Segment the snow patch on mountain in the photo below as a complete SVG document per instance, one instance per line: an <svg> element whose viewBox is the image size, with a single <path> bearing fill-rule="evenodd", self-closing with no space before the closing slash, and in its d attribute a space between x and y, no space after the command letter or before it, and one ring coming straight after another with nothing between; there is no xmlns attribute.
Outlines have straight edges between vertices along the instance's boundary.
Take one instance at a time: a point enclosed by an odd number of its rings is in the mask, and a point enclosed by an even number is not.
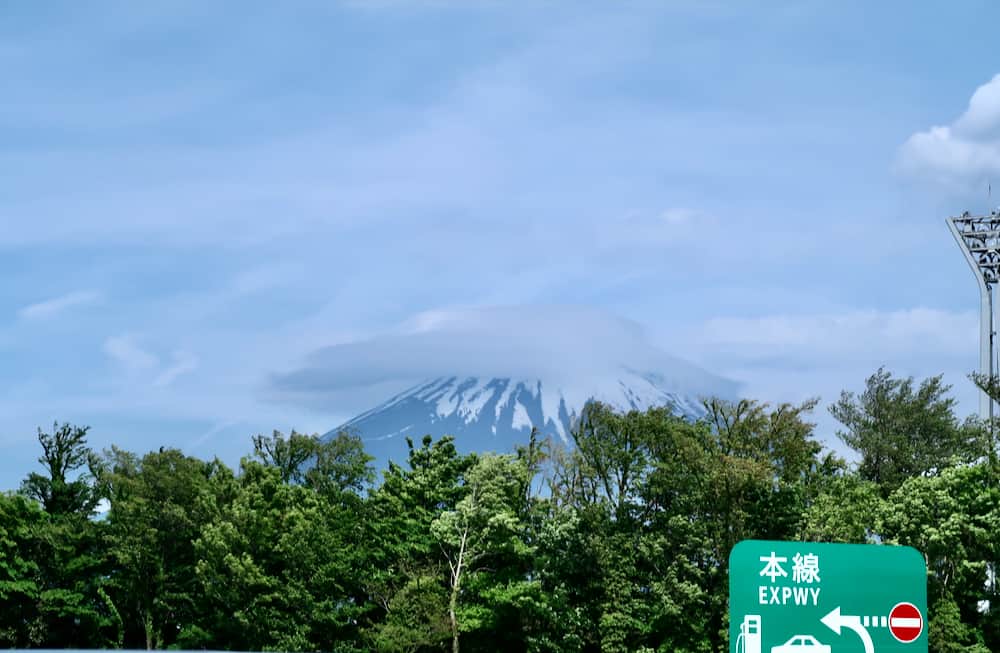
<svg viewBox="0 0 1000 653"><path fill-rule="evenodd" d="M405 457L405 437L409 436L417 442L424 434L433 436L454 435L460 449L468 451L508 450L525 441L532 428L536 428L545 436L552 436L568 445L572 443L571 430L588 401L598 400L622 411L668 406L678 415L695 418L704 414L700 399L706 395L732 396L725 384L720 384L715 392L706 393L691 390L661 374L622 369L616 375L576 382L554 382L528 377L500 377L448 376L423 381L350 420L326 435L330 437L343 430L358 433L377 458L387 457L400 461Z"/></svg>
<svg viewBox="0 0 1000 653"><path fill-rule="evenodd" d="M527 428L530 429L531 425L531 420L523 404L517 403L514 408L513 417L510 427L516 430ZM498 411L501 408L498 404ZM495 424L493 430L495 433Z"/></svg>

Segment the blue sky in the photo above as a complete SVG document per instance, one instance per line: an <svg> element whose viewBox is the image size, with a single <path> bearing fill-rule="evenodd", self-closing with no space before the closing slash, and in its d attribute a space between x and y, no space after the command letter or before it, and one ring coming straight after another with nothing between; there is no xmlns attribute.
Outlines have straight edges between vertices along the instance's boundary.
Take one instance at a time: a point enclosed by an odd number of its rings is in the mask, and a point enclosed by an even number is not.
<svg viewBox="0 0 1000 653"><path fill-rule="evenodd" d="M5 4L0 10L0 389L0 487L13 488L35 464L35 428L58 420L92 425L91 442L143 451L165 444L235 463L259 430L325 431L380 397L382 385L351 386L324 405L276 392L271 381L327 346L361 342L370 347L429 316L500 306L516 331L533 311L573 305L641 325L648 343L743 383L747 394L776 402L820 395L826 405L883 364L901 375L947 374L966 414L976 410L975 395L963 376L977 365L977 288L942 220L951 213L988 210L987 183L1000 188L1000 83L989 28L1000 16L993 3L738 2L538 3L363 0L341 3L68 2ZM604 318L573 325L600 346ZM825 408L816 415L823 436L834 442Z"/></svg>

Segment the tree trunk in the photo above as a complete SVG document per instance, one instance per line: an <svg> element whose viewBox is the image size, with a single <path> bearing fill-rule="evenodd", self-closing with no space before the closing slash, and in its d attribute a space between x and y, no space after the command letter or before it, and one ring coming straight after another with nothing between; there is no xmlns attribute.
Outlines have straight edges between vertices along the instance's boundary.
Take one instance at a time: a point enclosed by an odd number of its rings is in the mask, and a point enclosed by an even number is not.
<svg viewBox="0 0 1000 653"><path fill-rule="evenodd" d="M155 636L154 631L153 618L150 610L147 609L144 616L144 627L146 643L146 650L153 650L155 647Z"/></svg>
<svg viewBox="0 0 1000 653"><path fill-rule="evenodd" d="M452 653L459 653L459 634L457 620L457 605L468 535L468 528L466 527L462 533L458 555L456 561L451 567L451 589L449 601L449 617L452 634Z"/></svg>
<svg viewBox="0 0 1000 653"><path fill-rule="evenodd" d="M449 615L452 634L452 653L459 653L459 644L457 622L456 612L458 588L457 584L453 584L449 604Z"/></svg>

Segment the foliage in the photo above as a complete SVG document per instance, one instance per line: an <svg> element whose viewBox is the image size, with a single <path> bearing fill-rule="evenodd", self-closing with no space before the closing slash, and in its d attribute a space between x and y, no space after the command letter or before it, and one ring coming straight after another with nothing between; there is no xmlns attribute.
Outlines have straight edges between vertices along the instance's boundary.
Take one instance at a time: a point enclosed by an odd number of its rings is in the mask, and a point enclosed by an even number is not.
<svg viewBox="0 0 1000 653"><path fill-rule="evenodd" d="M37 619L35 608L41 596L38 580L39 565L33 558L31 547L31 533L44 518L44 514L37 505L21 496L0 493L0 605L4 606L0 614L0 646L11 648L25 648L38 643L39 632L32 626Z"/></svg>
<svg viewBox="0 0 1000 653"><path fill-rule="evenodd" d="M299 650L314 647L332 650L338 642L358 640L357 618L364 603L356 573L360 526L357 514L312 488L282 482L282 468L244 458L237 494L202 531L194 546L198 559L195 572L205 595L206 630L213 635L208 645L253 650Z"/></svg>
<svg viewBox="0 0 1000 653"><path fill-rule="evenodd" d="M44 453L38 460L46 474L30 473L22 485L22 493L40 502L49 515L89 515L99 501L88 474L81 473L71 479L72 474L90 462L92 453L85 443L89 428L55 423L51 434L38 429L38 438Z"/></svg>
<svg viewBox="0 0 1000 653"><path fill-rule="evenodd" d="M829 479L822 491L805 511L799 535L802 541L857 543L871 543L876 533L881 532L881 518L884 513L883 500L876 484L853 475L841 475Z"/></svg>
<svg viewBox="0 0 1000 653"><path fill-rule="evenodd" d="M278 470L283 483L302 484L328 495L340 495L346 492L360 492L373 480L374 474L369 463L374 459L365 452L359 437L346 432L340 432L334 437L325 440L316 435L308 436L292 431L287 439L276 429L269 438L260 434L253 437L254 455L260 462Z"/></svg>
<svg viewBox="0 0 1000 653"><path fill-rule="evenodd" d="M959 420L939 376L917 383L878 370L859 396L845 392L830 410L846 429L839 436L859 455L856 466L823 449L810 417L818 401L771 405L757 401L705 399L703 420L677 418L667 407L620 412L597 402L587 406L566 444L540 438L537 430L512 454L460 454L451 436L410 441L406 463L390 462L377 483L361 438L345 432L324 439L297 433L252 437L252 452L235 470L170 449L139 455L115 447L98 457L86 445L87 429L58 424L51 434L39 432L42 472L27 475L20 494L0 497L0 646L60 648L171 648L224 650L646 652L712 653L728 650L728 553L735 543L748 538L908 544L922 552L928 564L932 652L1000 650L1000 599L995 572L1000 558L1000 477L989 425ZM93 517L99 498L110 505L105 518Z"/></svg>
<svg viewBox="0 0 1000 653"><path fill-rule="evenodd" d="M36 581L39 590L36 615L33 620L34 640L43 648L70 648L77 642L90 642L92 646L102 647L116 639L113 632L114 620L101 593L108 573L102 536L102 524L91 522L81 515L46 515L31 526L30 535L33 561L39 566Z"/></svg>
<svg viewBox="0 0 1000 653"><path fill-rule="evenodd" d="M107 600L121 622L122 640L130 648L162 648L176 643L179 636L187 637L200 614L195 566L197 561L193 543L232 492L232 472L217 461L207 463L172 449L149 453L140 460L133 454L114 448L106 455L98 477L110 502L110 509L104 526L106 547L116 572L106 584Z"/></svg>
<svg viewBox="0 0 1000 653"><path fill-rule="evenodd" d="M930 377L914 387L914 378L896 378L882 368L867 379L865 391L858 397L846 390L830 409L832 415L847 428L837 434L848 447L862 456L858 471L861 478L875 482L886 497L910 477L933 474L952 464L970 462L983 454L981 433L975 427L960 424L954 413L955 399L946 395L951 387L944 384L941 376Z"/></svg>
<svg viewBox="0 0 1000 653"><path fill-rule="evenodd" d="M528 551L521 537L523 529L520 510L521 492L528 475L527 467L512 456L490 454L479 458L465 476L465 494L452 510L443 511L431 524L431 533L438 543L447 562L449 573L448 583L449 597L448 609L453 653L459 652L459 597L465 577L485 572L484 566L487 561L507 554L526 555ZM474 611L466 610L466 617L461 629L469 631L478 620Z"/></svg>
<svg viewBox="0 0 1000 653"><path fill-rule="evenodd" d="M989 465L981 464L947 469L938 476L931 478L919 477L908 479L885 503L884 536L890 541L908 544L925 554L929 576L929 597L931 601L946 600L957 607L965 624L981 625L985 622L979 610L980 601L987 600L996 605L999 596L991 579L990 567L1000 551L1000 486Z"/></svg>

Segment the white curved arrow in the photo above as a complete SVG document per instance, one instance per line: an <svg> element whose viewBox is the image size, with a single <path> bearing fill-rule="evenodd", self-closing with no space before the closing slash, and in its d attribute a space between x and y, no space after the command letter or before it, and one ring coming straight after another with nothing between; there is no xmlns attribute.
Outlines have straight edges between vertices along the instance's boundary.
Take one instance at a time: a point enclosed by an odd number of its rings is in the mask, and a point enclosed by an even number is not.
<svg viewBox="0 0 1000 653"><path fill-rule="evenodd" d="M867 630L862 624L860 616L841 615L839 606L820 620L831 629L840 636L842 627L846 627L856 632L861 639L866 653L874 653L874 648L872 640Z"/></svg>

